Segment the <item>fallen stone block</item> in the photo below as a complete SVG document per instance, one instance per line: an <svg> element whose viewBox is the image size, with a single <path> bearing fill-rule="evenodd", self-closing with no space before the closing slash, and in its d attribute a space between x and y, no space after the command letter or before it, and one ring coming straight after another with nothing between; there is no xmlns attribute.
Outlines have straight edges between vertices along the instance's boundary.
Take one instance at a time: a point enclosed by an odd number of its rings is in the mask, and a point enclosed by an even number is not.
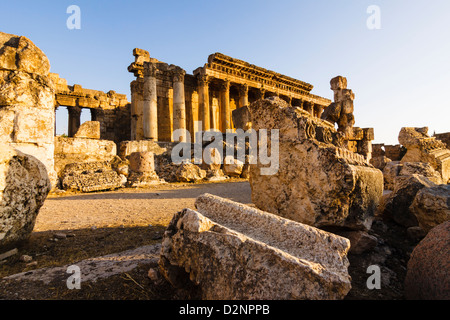
<svg viewBox="0 0 450 320"><path fill-rule="evenodd" d="M406 299L417 300L450 300L450 278L448 273L450 269L450 251L448 250L450 246L450 220L433 228L428 234L416 247L413 251L407 265L407 272L405 280L405 295Z"/></svg>
<svg viewBox="0 0 450 320"><path fill-rule="evenodd" d="M446 144L434 137L428 136L428 127L420 128L412 128L406 127L401 129L398 140L408 150L401 161L404 162L425 162L430 164L441 176L445 184L450 180L450 150L446 148Z"/></svg>
<svg viewBox="0 0 450 320"><path fill-rule="evenodd" d="M121 176L117 172L113 170L109 161L99 161L95 162L67 164L62 174L62 186L64 190L72 190L84 192L92 192L116 189L124 187L124 182Z"/></svg>
<svg viewBox="0 0 450 320"><path fill-rule="evenodd" d="M356 230L370 229L375 210L383 192L383 173L368 163L364 156L342 148L342 135L329 122L312 116L303 110L289 106L278 98L255 101L249 107L252 118L253 129L258 131L262 129L279 130L279 145L278 154L274 150L272 158L280 164L278 171L270 175L264 175L261 170L266 167L258 160L258 164L250 166L250 182L252 190L252 202L262 210L276 214L295 221L318 227L341 227ZM271 144L267 147L271 151Z"/></svg>
<svg viewBox="0 0 450 320"><path fill-rule="evenodd" d="M74 138L97 139L100 139L101 135L100 130L100 122L98 121L87 121L80 125L80 126L78 130L74 136Z"/></svg>
<svg viewBox="0 0 450 320"><path fill-rule="evenodd" d="M410 208L411 212L414 214L418 221L420 228L427 232L438 225L447 221L450 220L450 185L440 185L434 187L424 188L418 191Z"/></svg>
<svg viewBox="0 0 450 320"><path fill-rule="evenodd" d="M27 239L33 230L38 213L46 198L51 188L50 180L45 166L38 160L32 156L24 154L4 144L0 144L0 251L6 250L20 242Z"/></svg>
<svg viewBox="0 0 450 320"><path fill-rule="evenodd" d="M343 299L351 288L347 255L350 245L349 240L333 234L213 195L206 194L199 197L195 203L197 210L185 209L175 215L164 235L160 260L160 272L175 287L191 287L200 289L202 300L240 300L335 299Z"/></svg>
<svg viewBox="0 0 450 320"><path fill-rule="evenodd" d="M395 178L395 186L393 192L388 195L384 201L383 215L386 217L391 218L397 223L405 227L417 226L418 222L416 217L410 209L410 207L414 200L417 194L421 189L435 186L435 184L424 176L414 174L407 176L399 176Z"/></svg>

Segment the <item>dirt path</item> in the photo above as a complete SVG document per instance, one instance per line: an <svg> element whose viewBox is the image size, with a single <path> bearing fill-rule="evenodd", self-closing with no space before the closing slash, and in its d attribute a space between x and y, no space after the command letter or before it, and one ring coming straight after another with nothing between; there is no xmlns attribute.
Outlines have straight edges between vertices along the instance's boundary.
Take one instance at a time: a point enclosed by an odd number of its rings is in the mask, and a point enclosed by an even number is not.
<svg viewBox="0 0 450 320"><path fill-rule="evenodd" d="M194 208L195 199L201 194L209 193L223 197L246 204L251 204L251 191L248 181L234 181L236 182L193 184L169 184L157 186L149 189L122 189L111 192L87 194L50 196L42 207L37 219L34 231L38 232L54 230L64 230L85 229L94 227L98 228L127 226L125 227L155 225L166 226L175 213L185 208Z"/></svg>

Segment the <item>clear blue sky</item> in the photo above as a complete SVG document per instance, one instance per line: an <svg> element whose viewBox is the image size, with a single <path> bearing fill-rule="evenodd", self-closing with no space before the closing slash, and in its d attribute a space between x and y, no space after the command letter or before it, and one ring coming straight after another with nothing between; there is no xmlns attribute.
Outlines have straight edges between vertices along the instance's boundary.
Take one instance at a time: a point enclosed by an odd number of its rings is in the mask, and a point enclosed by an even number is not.
<svg viewBox="0 0 450 320"><path fill-rule="evenodd" d="M67 79L69 84L80 84L86 88L130 94L129 84L134 78L126 69L133 60L132 50L136 47L148 50L151 56L168 63L179 65L189 73L206 62L209 53L220 52L310 83L314 85L313 93L332 99L329 80L338 74L347 77L349 86L356 94L355 107L356 127L375 127L375 141L395 145L402 126L429 126L431 133L450 132L450 0L444 0L384 0L319 0L313 1L289 0L263 0L217 1L213 0L167 1L106 1L102 0L76 1L12 1L0 0L0 31L26 36L42 49L50 59L52 71ZM68 5L78 5L81 10L81 30L70 30L65 26L69 16L66 12ZM381 10L381 30L368 30L366 23L370 15L366 12L369 5L377 5Z"/></svg>

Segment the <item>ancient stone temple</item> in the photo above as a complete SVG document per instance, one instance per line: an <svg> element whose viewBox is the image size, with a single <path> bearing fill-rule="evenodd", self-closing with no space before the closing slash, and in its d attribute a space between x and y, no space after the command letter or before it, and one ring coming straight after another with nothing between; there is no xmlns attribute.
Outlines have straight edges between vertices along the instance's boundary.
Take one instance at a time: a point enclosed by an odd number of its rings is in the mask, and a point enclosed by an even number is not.
<svg viewBox="0 0 450 320"><path fill-rule="evenodd" d="M125 94L120 94L113 91L112 90L106 93L101 91L83 88L80 84L68 85L66 80L62 78L57 74L51 72L50 76L55 86L55 109L62 107L67 107L68 113L68 136L72 137L76 136L81 124L81 113L84 108L90 110L92 121L98 121L100 124L100 139L105 140L111 140L117 143L130 139L130 105Z"/></svg>
<svg viewBox="0 0 450 320"><path fill-rule="evenodd" d="M162 62L150 57L147 51L140 49L134 49L135 60L127 69L137 77L131 84L131 140L173 141L188 141L195 142L195 132L212 129L224 132L235 127L232 118L232 111L245 106L259 99L276 95L293 106L299 107L314 116L320 117L324 109L331 104L330 100L310 93L314 86L307 83L227 56L220 53L216 53L209 56L208 61L203 67L198 68L191 74L187 74L182 68ZM177 128L179 133L175 140L173 133Z"/></svg>

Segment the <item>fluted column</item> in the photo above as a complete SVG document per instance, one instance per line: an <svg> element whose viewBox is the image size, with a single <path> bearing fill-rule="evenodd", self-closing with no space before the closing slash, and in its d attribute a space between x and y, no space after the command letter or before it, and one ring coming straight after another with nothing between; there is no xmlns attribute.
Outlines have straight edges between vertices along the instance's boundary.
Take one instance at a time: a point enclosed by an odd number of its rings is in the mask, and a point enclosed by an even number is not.
<svg viewBox="0 0 450 320"><path fill-rule="evenodd" d="M248 105L248 86L249 85L245 84L241 86L240 86L239 90L240 96L240 100L239 107L249 106Z"/></svg>
<svg viewBox="0 0 450 320"><path fill-rule="evenodd" d="M158 123L157 100L157 87L156 76L157 70L156 66L151 63L146 63L144 71L143 100L143 124L144 138L154 141L158 141Z"/></svg>
<svg viewBox="0 0 450 320"><path fill-rule="evenodd" d="M198 87L199 103L199 107L201 114L201 118L203 127L203 131L206 131L210 129L210 116L209 93L209 77L206 75L200 75L198 78Z"/></svg>
<svg viewBox="0 0 450 320"><path fill-rule="evenodd" d="M179 130L183 131L182 135L180 136L179 141L174 142L186 142L186 106L185 93L184 80L186 72L182 69L178 67L173 70L173 130Z"/></svg>
<svg viewBox="0 0 450 320"><path fill-rule="evenodd" d="M231 129L232 128L231 121L230 100L230 81L226 80L222 83L221 88L221 114L222 132L226 132L227 129Z"/></svg>

